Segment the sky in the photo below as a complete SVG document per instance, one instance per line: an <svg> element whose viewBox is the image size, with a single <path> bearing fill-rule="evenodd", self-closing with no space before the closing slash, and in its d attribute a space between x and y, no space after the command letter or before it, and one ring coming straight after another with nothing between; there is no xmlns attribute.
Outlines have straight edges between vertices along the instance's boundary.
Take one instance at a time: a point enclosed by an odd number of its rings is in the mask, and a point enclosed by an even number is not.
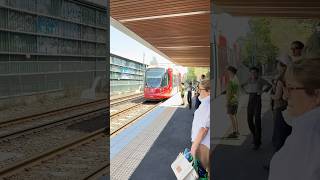
<svg viewBox="0 0 320 180"><path fill-rule="evenodd" d="M171 61L163 57L157 53L138 42L120 31L112 26L110 26L110 52L113 54L119 55L119 56L127 58L141 63L150 64L150 61L155 57L159 64L173 64ZM186 73L187 69L183 67L179 66L175 66L182 74Z"/></svg>
<svg viewBox="0 0 320 180"><path fill-rule="evenodd" d="M140 43L128 36L112 26L110 26L110 49L111 53L139 62L143 63L143 57L145 53L145 59L144 63L148 65L154 56L157 59L158 63L172 63L172 62L165 58L161 56L152 50L146 47Z"/></svg>

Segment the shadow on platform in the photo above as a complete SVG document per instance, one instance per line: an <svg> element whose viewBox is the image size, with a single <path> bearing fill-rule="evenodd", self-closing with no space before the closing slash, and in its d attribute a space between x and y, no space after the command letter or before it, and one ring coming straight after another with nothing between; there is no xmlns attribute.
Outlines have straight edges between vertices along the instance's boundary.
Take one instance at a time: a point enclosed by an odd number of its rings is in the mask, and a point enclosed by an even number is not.
<svg viewBox="0 0 320 180"><path fill-rule="evenodd" d="M186 106L185 108L177 108L170 120L161 133L132 175L130 179L138 180L147 179L152 179L171 180L176 178L171 168L171 165L178 155L179 152L183 152L185 148L191 148L191 131L193 116L194 109L189 110Z"/></svg>
<svg viewBox="0 0 320 180"><path fill-rule="evenodd" d="M262 119L262 145L260 149L256 151L251 148L253 147L252 140L252 135L247 136L243 142L239 145L230 145L220 144L216 146L211 157L211 173L213 176L214 180L268 180L268 171L263 167L268 164L272 156L272 133L273 127L272 114L270 110L263 114Z"/></svg>

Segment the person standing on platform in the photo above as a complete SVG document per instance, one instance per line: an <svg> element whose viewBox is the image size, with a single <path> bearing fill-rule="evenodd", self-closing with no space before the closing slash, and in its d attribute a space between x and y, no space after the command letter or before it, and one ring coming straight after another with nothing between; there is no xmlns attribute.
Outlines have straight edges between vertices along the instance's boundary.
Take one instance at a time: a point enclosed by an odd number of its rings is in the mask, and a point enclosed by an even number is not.
<svg viewBox="0 0 320 180"><path fill-rule="evenodd" d="M199 97L201 104L197 110L195 111L193 120L192 124L191 137L192 144L191 149L191 155L199 159L203 167L209 172L209 161L210 139L210 81L208 80L204 80L200 82L199 89L200 94Z"/></svg>
<svg viewBox="0 0 320 180"><path fill-rule="evenodd" d="M231 66L229 66L227 70L230 80L229 80L226 91L227 101L227 113L232 123L233 131L228 137L229 138L236 138L240 135L238 126L237 117L236 117L239 101L239 92L240 86L239 81L236 75L237 70L235 67Z"/></svg>
<svg viewBox="0 0 320 180"><path fill-rule="evenodd" d="M200 94L198 88L199 90L199 83L197 86L196 94L195 97L196 95L195 109L196 109L200 106L201 102L198 97L199 97ZM200 80L200 82L204 80L205 79L205 75L203 74L202 73Z"/></svg>
<svg viewBox="0 0 320 180"><path fill-rule="evenodd" d="M253 137L254 150L258 150L261 144L261 105L262 107L261 100L261 96L263 92L268 92L272 87L272 85L267 81L259 76L259 69L255 67L251 67L250 70L251 75L247 82L241 85L242 88L247 87L245 90L249 95L249 99L247 109L247 120L249 128ZM264 89L262 88L267 87Z"/></svg>
<svg viewBox="0 0 320 180"><path fill-rule="evenodd" d="M279 73L279 76L276 81L275 92L271 97L274 101L274 107L273 111L274 117L273 116L274 122L274 124L272 140L274 148L274 152L276 152L280 150L284 143L286 139L290 134L292 129L290 125L288 125L284 119L282 112L283 111L287 108L287 102L285 98L284 100L284 93L286 84L285 81L284 76L288 65L290 65L292 61L289 55L283 55L278 58L277 69Z"/></svg>
<svg viewBox="0 0 320 180"><path fill-rule="evenodd" d="M180 105L184 105L184 101L185 91L184 83L181 83L180 88L180 93L182 101L182 104Z"/></svg>
<svg viewBox="0 0 320 180"><path fill-rule="evenodd" d="M193 90L192 84L193 83L189 82L189 86L187 88L187 99L189 107L190 110L192 106L192 88Z"/></svg>
<svg viewBox="0 0 320 180"><path fill-rule="evenodd" d="M295 62L297 62L301 60L302 55L302 51L304 47L304 44L302 42L298 41L293 41L291 44L292 57L292 61Z"/></svg>
<svg viewBox="0 0 320 180"><path fill-rule="evenodd" d="M287 70L285 76L286 85L285 89L288 97L288 114L290 117L285 121L289 121L292 126L292 131L279 151L274 154L270 163L269 180L320 180L320 96L320 57L318 58L313 57L313 59L304 59L299 63L293 63Z"/></svg>

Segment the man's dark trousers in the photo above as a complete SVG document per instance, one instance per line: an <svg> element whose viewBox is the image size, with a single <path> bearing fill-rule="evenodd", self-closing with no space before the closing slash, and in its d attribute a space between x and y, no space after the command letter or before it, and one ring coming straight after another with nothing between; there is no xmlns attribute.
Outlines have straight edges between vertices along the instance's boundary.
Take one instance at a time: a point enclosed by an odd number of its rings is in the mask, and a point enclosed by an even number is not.
<svg viewBox="0 0 320 180"><path fill-rule="evenodd" d="M189 105L189 109L191 109L192 105L192 92L190 91L188 91L187 96L187 100Z"/></svg>
<svg viewBox="0 0 320 180"><path fill-rule="evenodd" d="M256 93L250 93L249 96L249 100L247 108L247 119L249 128L253 136L253 142L255 145L256 146L260 146L261 144L261 95L259 95Z"/></svg>
<svg viewBox="0 0 320 180"><path fill-rule="evenodd" d="M198 109L199 105L200 107L201 101L199 99L199 95L196 96L195 109Z"/></svg>

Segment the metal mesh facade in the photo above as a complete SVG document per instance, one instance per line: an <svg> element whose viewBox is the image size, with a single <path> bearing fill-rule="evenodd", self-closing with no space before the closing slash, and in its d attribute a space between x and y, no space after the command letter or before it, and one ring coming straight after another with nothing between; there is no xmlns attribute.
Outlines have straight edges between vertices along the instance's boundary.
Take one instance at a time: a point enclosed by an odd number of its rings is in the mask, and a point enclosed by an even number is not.
<svg viewBox="0 0 320 180"><path fill-rule="evenodd" d="M63 90L68 87L74 87L78 89L85 89L90 87L95 78L100 76L105 78L107 64L106 60L107 50L107 8L83 1L59 0L0 0L0 90L0 98L45 92L59 90Z"/></svg>
<svg viewBox="0 0 320 180"><path fill-rule="evenodd" d="M111 94L112 94L120 92L133 91L142 90L144 83L144 74L146 66L144 64L131 60L121 57L116 55L110 54L110 90Z"/></svg>

